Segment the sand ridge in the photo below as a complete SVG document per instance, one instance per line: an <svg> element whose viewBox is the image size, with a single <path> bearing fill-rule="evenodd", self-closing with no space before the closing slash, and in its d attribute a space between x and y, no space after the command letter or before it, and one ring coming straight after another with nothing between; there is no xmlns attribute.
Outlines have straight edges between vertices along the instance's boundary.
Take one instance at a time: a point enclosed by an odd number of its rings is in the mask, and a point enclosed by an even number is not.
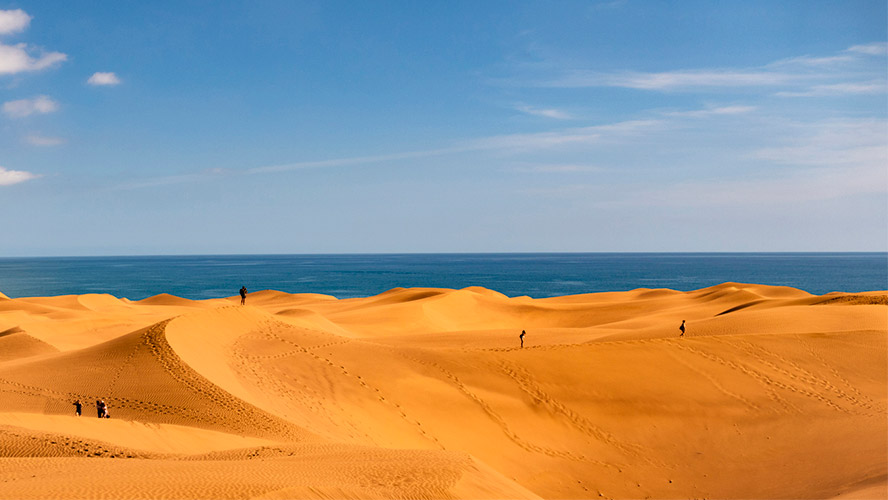
<svg viewBox="0 0 888 500"><path fill-rule="evenodd" d="M100 294L0 300L0 482L0 498L91 498L101 494L116 498L657 498L879 498L888 495L888 359L888 292L814 295L793 288L727 283L691 292L650 289L538 299L506 296L487 289L394 289L374 297L339 300L332 296L264 291L249 294L244 307L237 296L198 302L164 294L136 302ZM95 399L107 401L112 419L95 418ZM73 400L84 402L84 416L73 416ZM680 321L687 320L687 334L679 339ZM520 330L527 330L524 349L518 343Z"/></svg>

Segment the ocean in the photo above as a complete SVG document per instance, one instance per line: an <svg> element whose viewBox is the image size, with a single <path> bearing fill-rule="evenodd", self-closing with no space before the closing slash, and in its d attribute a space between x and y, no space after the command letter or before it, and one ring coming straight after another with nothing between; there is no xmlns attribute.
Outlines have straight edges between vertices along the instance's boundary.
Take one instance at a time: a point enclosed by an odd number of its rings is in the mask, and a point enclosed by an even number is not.
<svg viewBox="0 0 888 500"><path fill-rule="evenodd" d="M511 296L545 297L644 288L665 288L687 291L729 282L792 286L818 295L834 291L853 292L888 289L888 253L594 253L520 254L384 254L157 256L0 258L0 292L10 297L102 293L137 300L165 292L194 300L234 296L242 285L250 291L273 289L291 293L319 293L345 298L372 296L396 287L420 287L461 288L478 285Z"/></svg>

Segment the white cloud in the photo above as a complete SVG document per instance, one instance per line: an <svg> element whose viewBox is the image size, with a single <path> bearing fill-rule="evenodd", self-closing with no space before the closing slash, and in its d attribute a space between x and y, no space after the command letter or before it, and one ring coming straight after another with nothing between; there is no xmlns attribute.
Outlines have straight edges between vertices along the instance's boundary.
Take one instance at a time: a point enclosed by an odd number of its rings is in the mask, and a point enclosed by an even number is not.
<svg viewBox="0 0 888 500"><path fill-rule="evenodd" d="M121 81L115 73L111 72L96 72L88 79L87 83L91 85L98 86L110 86L117 85L121 83Z"/></svg>
<svg viewBox="0 0 888 500"><path fill-rule="evenodd" d="M24 171L8 170L0 166L0 186L5 186L19 183L39 177L40 176Z"/></svg>
<svg viewBox="0 0 888 500"><path fill-rule="evenodd" d="M65 143L66 141L64 139L56 137L51 137L43 136L35 134L32 134L25 137L25 141L29 144L34 146L47 147L57 146Z"/></svg>
<svg viewBox="0 0 888 500"><path fill-rule="evenodd" d="M0 75L42 70L50 67L67 59L67 55L59 52L48 52L41 50L31 49L26 43L20 43L13 45L0 44ZM0 35L20 32L26 29L30 23L31 17L19 8L18 10L0 10ZM31 54L36 52L36 56Z"/></svg>
<svg viewBox="0 0 888 500"><path fill-rule="evenodd" d="M888 92L888 85L883 81L870 81L866 82L855 82L815 85L806 90L800 91L788 91L778 92L774 95L785 97L813 97L842 95L863 94L876 94Z"/></svg>
<svg viewBox="0 0 888 500"><path fill-rule="evenodd" d="M852 62L856 60L856 56L852 54L843 54L841 55L816 57L812 56L802 56L785 59L769 64L768 67L782 67L791 66L814 67L828 67Z"/></svg>
<svg viewBox="0 0 888 500"><path fill-rule="evenodd" d="M700 110L667 112L666 115L670 116L685 117L702 117L738 115L751 113L758 108L754 106L749 106L736 105L730 106L713 107Z"/></svg>
<svg viewBox="0 0 888 500"><path fill-rule="evenodd" d="M842 82L836 80L858 79L869 74L870 78L881 77L883 69L873 66L872 60L864 56L875 56L888 54L888 44L880 43L853 46L838 53L821 56L802 56L783 59L757 67L745 68L711 68L681 69L657 72L629 71L598 71L575 67L568 69L557 63L532 64L525 67L536 68L536 72L545 71L548 75L532 77L530 82L525 81L520 84L538 87L565 88L613 87L664 92L717 89L733 89L771 87L789 87L821 85L837 85Z"/></svg>
<svg viewBox="0 0 888 500"><path fill-rule="evenodd" d="M27 28L32 18L20 8L16 10L0 10L0 35L16 33L23 31Z"/></svg>
<svg viewBox="0 0 888 500"><path fill-rule="evenodd" d="M545 108L537 108L525 105L516 105L514 109L521 112L532 115L561 120L568 120L573 118L569 113L553 108L543 109Z"/></svg>
<svg viewBox="0 0 888 500"><path fill-rule="evenodd" d="M67 59L67 55L59 52L41 52L37 58L31 56L27 45L23 43L14 45L8 45L0 44L0 75L42 70L50 67Z"/></svg>
<svg viewBox="0 0 888 500"><path fill-rule="evenodd" d="M731 88L757 86L773 86L784 85L800 78L799 76L788 73L761 71L717 70L690 70L653 73L629 72L608 74L593 72L575 71L557 79L548 82L547 86L573 88L598 86L630 88L644 90L674 90L707 87L727 87Z"/></svg>
<svg viewBox="0 0 888 500"><path fill-rule="evenodd" d="M888 55L888 42L877 42L873 43L853 46L846 50L849 52L871 55Z"/></svg>
<svg viewBox="0 0 888 500"><path fill-rule="evenodd" d="M25 117L34 114L44 114L56 111L59 105L48 96L42 95L31 99L24 99L13 101L9 101L3 104L3 112L12 117L17 118Z"/></svg>

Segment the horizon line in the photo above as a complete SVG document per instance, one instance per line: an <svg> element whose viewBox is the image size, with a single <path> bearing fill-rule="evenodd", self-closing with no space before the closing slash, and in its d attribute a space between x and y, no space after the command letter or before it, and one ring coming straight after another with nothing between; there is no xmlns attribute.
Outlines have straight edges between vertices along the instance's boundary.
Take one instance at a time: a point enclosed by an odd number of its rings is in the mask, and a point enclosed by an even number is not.
<svg viewBox="0 0 888 500"><path fill-rule="evenodd" d="M595 254L608 255L620 254L675 255L705 255L730 254L735 255L754 254L883 254L888 255L888 250L793 250L715 251L661 251L631 250L629 251L453 251L431 252L316 252L294 253L226 253L138 254L57 255L39 255L33 256L11 255L6 256L0 255L0 259L49 259L58 258L65 259L88 258L141 258L164 257L272 257L295 256L407 256L468 255L587 255Z"/></svg>

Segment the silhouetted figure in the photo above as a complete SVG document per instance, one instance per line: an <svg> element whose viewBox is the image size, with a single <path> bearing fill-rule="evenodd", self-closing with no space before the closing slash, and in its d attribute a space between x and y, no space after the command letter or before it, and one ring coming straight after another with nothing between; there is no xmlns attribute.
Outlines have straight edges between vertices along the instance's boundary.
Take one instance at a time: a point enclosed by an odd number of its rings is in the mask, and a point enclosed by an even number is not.
<svg viewBox="0 0 888 500"><path fill-rule="evenodd" d="M240 290L241 301L241 305L244 305L245 303L246 296L247 292L247 290L244 285L242 287Z"/></svg>
<svg viewBox="0 0 888 500"><path fill-rule="evenodd" d="M686 328L685 327L685 320L683 320L681 325L679 328L679 329L681 332L680 337L683 337L685 333Z"/></svg>
<svg viewBox="0 0 888 500"><path fill-rule="evenodd" d="M521 348L523 348L524 342L524 338L526 334L526 333L523 329L520 335L519 334L520 344Z"/></svg>
<svg viewBox="0 0 888 500"><path fill-rule="evenodd" d="M76 400L73 404L75 407L75 415L77 416L81 416L82 410L82 404L80 400Z"/></svg>

